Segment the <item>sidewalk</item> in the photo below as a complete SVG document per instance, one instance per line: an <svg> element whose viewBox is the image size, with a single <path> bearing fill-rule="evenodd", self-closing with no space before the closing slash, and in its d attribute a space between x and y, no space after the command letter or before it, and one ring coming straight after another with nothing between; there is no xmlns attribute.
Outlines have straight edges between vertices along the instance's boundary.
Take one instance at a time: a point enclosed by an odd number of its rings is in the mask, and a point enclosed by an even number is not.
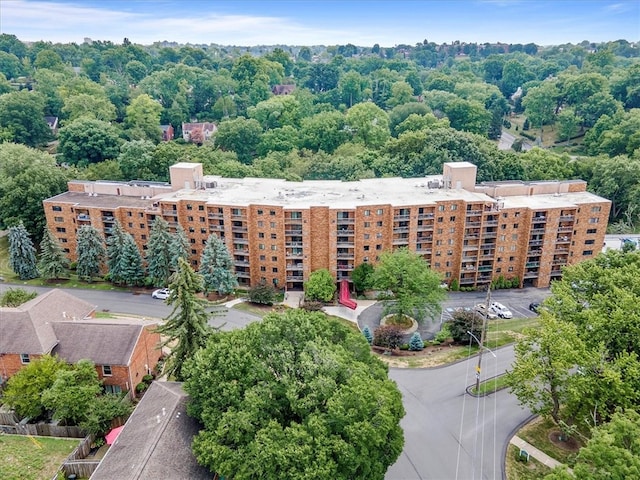
<svg viewBox="0 0 640 480"><path fill-rule="evenodd" d="M563 464L549 456L545 453L525 441L516 435L515 434L509 442L522 450L526 451L529 455L548 467L552 469L563 465Z"/></svg>

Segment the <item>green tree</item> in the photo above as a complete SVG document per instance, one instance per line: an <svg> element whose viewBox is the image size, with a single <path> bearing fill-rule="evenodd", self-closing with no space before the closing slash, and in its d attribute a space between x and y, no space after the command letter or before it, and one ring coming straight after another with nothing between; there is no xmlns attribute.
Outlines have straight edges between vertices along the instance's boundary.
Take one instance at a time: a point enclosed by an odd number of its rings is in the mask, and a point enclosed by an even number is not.
<svg viewBox="0 0 640 480"><path fill-rule="evenodd" d="M170 351L165 362L163 372L167 377L180 381L185 380L186 376L184 369L185 363L197 353L204 346L214 330L207 324L211 314L207 312L207 302L195 294L203 290L203 278L192 269L185 259L179 258L177 271L172 275L169 286L170 294L166 302L173 307L170 314L156 331L163 337L161 348L169 347Z"/></svg>
<svg viewBox="0 0 640 480"><path fill-rule="evenodd" d="M221 122L215 135L215 143L222 149L228 151L232 151L236 153L240 161L246 164L250 164L260 142L262 134L262 128L257 120L240 117L236 119Z"/></svg>
<svg viewBox="0 0 640 480"><path fill-rule="evenodd" d="M361 293L372 288L372 284L374 270L374 267L370 263L364 262L353 269L351 277L356 292Z"/></svg>
<svg viewBox="0 0 640 480"><path fill-rule="evenodd" d="M540 86L531 88L522 101L527 117L532 124L541 128L541 139L542 135L543 126L547 124L553 123L557 106L559 91L553 82L548 81L542 83Z"/></svg>
<svg viewBox="0 0 640 480"><path fill-rule="evenodd" d="M562 417L561 408L568 398L569 382L572 372L584 359L585 347L578 337L575 325L557 319L543 311L540 318L541 328L524 331L524 337L517 342L515 348L515 360L510 371L506 375L507 384L522 405L527 407L534 413L552 419L556 425L562 426L566 418Z"/></svg>
<svg viewBox="0 0 640 480"><path fill-rule="evenodd" d="M154 155L155 145L150 140L132 140L121 145L120 149L120 153L117 158L121 171L127 180L138 180L143 179L149 181L162 181L167 177L165 172L163 178L157 174L156 159Z"/></svg>
<svg viewBox="0 0 640 480"><path fill-rule="evenodd" d="M40 259L38 265L41 276L45 279L50 280L62 278L66 271L69 265L68 259L64 253L58 240L54 236L49 229L46 229L42 240L40 243Z"/></svg>
<svg viewBox="0 0 640 480"><path fill-rule="evenodd" d="M116 109L106 95L96 96L84 93L68 97L64 100L64 104L62 111L68 119L64 122L71 122L82 117L86 117L107 122L115 121L116 115Z"/></svg>
<svg viewBox="0 0 640 480"><path fill-rule="evenodd" d="M125 122L127 126L129 137L133 139L144 140L149 140L157 144L162 139L162 132L160 128L160 119L162 111L162 106L145 93L135 98L126 109L126 118Z"/></svg>
<svg viewBox="0 0 640 480"><path fill-rule="evenodd" d="M171 250L172 238L168 230L168 224L162 217L158 216L153 221L149 238L146 258L148 271L148 275L153 286L166 286L171 274Z"/></svg>
<svg viewBox="0 0 640 480"><path fill-rule="evenodd" d="M328 153L332 153L349 138L349 134L345 129L346 119L342 113L335 111L328 111L318 113L312 116L303 119L301 128L302 146L311 150L316 151L321 150Z"/></svg>
<svg viewBox="0 0 640 480"><path fill-rule="evenodd" d="M264 130L271 129L285 126L298 127L300 122L301 117L300 104L294 95L281 95L279 96L274 96L268 99L258 103L255 107L249 107L247 111L249 118L257 120Z"/></svg>
<svg viewBox="0 0 640 480"><path fill-rule="evenodd" d="M481 338L482 321L482 317L473 311L462 310L458 309L451 314L451 319L447 323L450 336L455 342L462 343L469 343L472 338L469 332L471 332L477 338Z"/></svg>
<svg viewBox="0 0 640 480"><path fill-rule="evenodd" d="M56 372L55 379L52 385L42 393L42 401L48 410L53 411L53 418L62 422L67 425L78 425L87 418L97 397L101 391L101 384L94 363L89 360L79 360L71 369L61 369Z"/></svg>
<svg viewBox="0 0 640 480"><path fill-rule="evenodd" d="M3 292L0 296L0 306L7 307L17 307L36 297L38 293L29 291L19 288L10 288Z"/></svg>
<svg viewBox="0 0 640 480"><path fill-rule="evenodd" d="M137 286L143 283L145 275L142 257L134 239L132 235L125 232L121 255L119 261L119 268L121 277L124 283L129 286Z"/></svg>
<svg viewBox="0 0 640 480"><path fill-rule="evenodd" d="M578 134L582 122L582 118L576 115L576 112L571 108L565 108L557 115L556 122L558 126L558 135L560 139L563 139L567 142Z"/></svg>
<svg viewBox="0 0 640 480"><path fill-rule="evenodd" d="M375 148L382 146L390 137L389 120L387 113L373 103L368 102L355 105L348 110L346 114L346 127L356 141L364 143L365 146Z"/></svg>
<svg viewBox="0 0 640 480"><path fill-rule="evenodd" d="M249 288L248 295L249 301L252 303L267 305L273 305L276 297L276 292L275 288L271 285L265 282L261 282Z"/></svg>
<svg viewBox="0 0 640 480"><path fill-rule="evenodd" d="M124 263L121 261L123 254L126 233L123 229L119 221L116 220L110 235L106 239L106 257L107 265L111 282L118 284L123 283L124 279L123 274Z"/></svg>
<svg viewBox="0 0 640 480"><path fill-rule="evenodd" d="M17 226L10 227L8 235L9 247L9 262L12 269L18 276L22 280L27 280L39 277L36 258L35 248L29 234L21 221Z"/></svg>
<svg viewBox="0 0 640 480"><path fill-rule="evenodd" d="M439 274L431 270L423 258L405 248L401 248L392 252L384 252L380 257L380 261L375 267L373 283L377 289L391 292L393 299L385 301L385 313L394 313L400 317L406 315L414 317L420 322L427 316L434 318L436 314L440 312L440 304L446 296L444 289L440 288L441 278Z"/></svg>
<svg viewBox="0 0 640 480"><path fill-rule="evenodd" d="M373 334L372 334L370 329L369 326L365 326L362 331L363 334L365 338L369 344L370 346L373 342Z"/></svg>
<svg viewBox="0 0 640 480"><path fill-rule="evenodd" d="M412 335L410 339L409 345L409 349L412 351L420 351L424 349L424 343L421 337L419 332L415 331Z"/></svg>
<svg viewBox="0 0 640 480"><path fill-rule="evenodd" d="M134 407L128 403L124 403L119 396L107 394L98 396L89 404L86 412L84 412L83 419L79 422L79 426L86 432L99 436L105 435L111 428L111 423L114 418L121 417L129 417Z"/></svg>
<svg viewBox="0 0 640 480"><path fill-rule="evenodd" d="M36 242L41 239L46 225L46 220L42 204L43 200L66 191L68 177L72 173L58 167L54 158L48 154L20 145L0 142L0 227L7 228L22 221L28 231Z"/></svg>
<svg viewBox="0 0 640 480"><path fill-rule="evenodd" d="M105 259L106 255L103 239L98 230L91 226L83 225L78 228L76 253L77 257L77 265L76 270L78 277L91 282L93 278L99 276Z"/></svg>
<svg viewBox="0 0 640 480"><path fill-rule="evenodd" d="M219 334L189 364L185 390L190 394L189 414L203 422L204 427L194 440L193 448L198 461L213 471L239 479L258 478L327 478L382 479L390 465L394 463L402 451L403 435L399 423L404 414L400 393L394 383L387 378L387 367L369 353L369 346L363 336L321 314L294 310L281 314L269 314L262 321L251 324L244 329Z"/></svg>
<svg viewBox="0 0 640 480"><path fill-rule="evenodd" d="M480 102L470 101L459 99L449 101L445 108L445 112L450 121L451 127L457 130L466 131L483 135L487 135L491 119L491 115Z"/></svg>
<svg viewBox="0 0 640 480"><path fill-rule="evenodd" d="M47 142L51 136L51 132L44 118L45 114L45 105L44 98L38 93L25 90L0 95L0 131L4 131L8 132L10 139L16 143L20 143L32 147L37 147Z"/></svg>
<svg viewBox="0 0 640 480"><path fill-rule="evenodd" d="M68 369L67 364L58 358L50 355L45 355L33 360L9 379L3 393L2 402L13 409L20 418L28 417L34 420L43 417L47 411L42 400L42 393L52 386L55 380L57 372Z"/></svg>
<svg viewBox="0 0 640 480"><path fill-rule="evenodd" d="M335 281L328 270L324 269L320 269L311 273L307 282L304 283L304 287L305 297L307 300L314 301L328 302L333 300L337 287L336 286Z"/></svg>
<svg viewBox="0 0 640 480"><path fill-rule="evenodd" d="M81 117L60 129L58 151L63 157L64 161L72 165L85 166L89 164L117 158L119 149L120 141L118 130L112 125L106 122L89 118Z"/></svg>
<svg viewBox="0 0 640 480"><path fill-rule="evenodd" d="M170 265L169 263L170 270L175 271L178 269L179 261L181 259L187 260L189 249L189 241L185 232L181 225L177 225L176 232L171 237L171 242L169 247L170 259Z"/></svg>
<svg viewBox="0 0 640 480"><path fill-rule="evenodd" d="M211 234L207 240L207 244L203 250L200 263L199 273L203 277L205 294L214 291L221 295L225 295L233 292L238 285L237 278L234 272L234 267L233 260L224 242L215 234Z"/></svg>
<svg viewBox="0 0 640 480"><path fill-rule="evenodd" d="M500 86L504 96L508 98L516 92L517 88L534 79L533 73L521 62L515 59L512 59L505 62L502 71L502 77Z"/></svg>
<svg viewBox="0 0 640 480"><path fill-rule="evenodd" d="M398 349L404 340L404 331L398 325L382 325L374 330L373 345L387 348L393 350Z"/></svg>

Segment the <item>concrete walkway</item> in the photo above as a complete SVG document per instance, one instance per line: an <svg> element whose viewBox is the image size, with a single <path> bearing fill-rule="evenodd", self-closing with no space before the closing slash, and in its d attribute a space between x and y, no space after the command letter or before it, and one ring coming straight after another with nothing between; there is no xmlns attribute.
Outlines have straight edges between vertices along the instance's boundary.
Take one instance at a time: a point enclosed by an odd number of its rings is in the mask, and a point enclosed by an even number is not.
<svg viewBox="0 0 640 480"><path fill-rule="evenodd" d="M509 442L522 450L526 451L529 455L548 467L552 469L563 465L563 464L549 456L545 453L525 441L516 435L515 434Z"/></svg>
<svg viewBox="0 0 640 480"><path fill-rule="evenodd" d="M357 308L354 310L341 305L335 306L325 306L322 310L327 314L343 318L353 322L357 324L359 315L365 310L377 302L374 300L357 300Z"/></svg>

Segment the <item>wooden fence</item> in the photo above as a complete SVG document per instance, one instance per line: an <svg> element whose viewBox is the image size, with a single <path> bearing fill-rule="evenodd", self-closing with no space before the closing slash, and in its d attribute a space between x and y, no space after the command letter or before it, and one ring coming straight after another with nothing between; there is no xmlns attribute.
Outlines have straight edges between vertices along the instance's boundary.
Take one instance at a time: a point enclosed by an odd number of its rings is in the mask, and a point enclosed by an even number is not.
<svg viewBox="0 0 640 480"><path fill-rule="evenodd" d="M89 478L93 473L100 462L99 460L84 460L91 451L91 446L95 439L94 435L87 435L67 458L52 478L52 480L57 480L61 478L68 478L68 476L74 474L78 478Z"/></svg>
<svg viewBox="0 0 640 480"><path fill-rule="evenodd" d="M82 438L86 435L78 426L62 426L45 423L30 424L26 423L13 423L15 424L4 425L0 425L0 431L7 434L29 435L36 436L50 436L59 437Z"/></svg>
<svg viewBox="0 0 640 480"><path fill-rule="evenodd" d="M18 423L19 421L17 417L13 411L0 411L0 425L13 425Z"/></svg>

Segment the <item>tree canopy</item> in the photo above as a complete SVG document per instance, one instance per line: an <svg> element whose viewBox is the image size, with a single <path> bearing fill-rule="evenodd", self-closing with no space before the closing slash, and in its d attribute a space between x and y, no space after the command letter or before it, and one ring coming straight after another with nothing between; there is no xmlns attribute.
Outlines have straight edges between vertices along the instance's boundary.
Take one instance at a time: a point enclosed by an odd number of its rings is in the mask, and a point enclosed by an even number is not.
<svg viewBox="0 0 640 480"><path fill-rule="evenodd" d="M220 333L212 337L205 348L188 363L185 387L191 399L187 412L203 422L204 427L194 440L193 449L198 461L213 471L238 479L261 478L324 478L383 479L388 467L395 462L403 447L403 434L399 422L404 414L400 393L394 383L387 378L387 367L369 353L369 344L362 335L318 313L294 310L281 314L269 314L260 322L252 323L244 329Z"/></svg>

